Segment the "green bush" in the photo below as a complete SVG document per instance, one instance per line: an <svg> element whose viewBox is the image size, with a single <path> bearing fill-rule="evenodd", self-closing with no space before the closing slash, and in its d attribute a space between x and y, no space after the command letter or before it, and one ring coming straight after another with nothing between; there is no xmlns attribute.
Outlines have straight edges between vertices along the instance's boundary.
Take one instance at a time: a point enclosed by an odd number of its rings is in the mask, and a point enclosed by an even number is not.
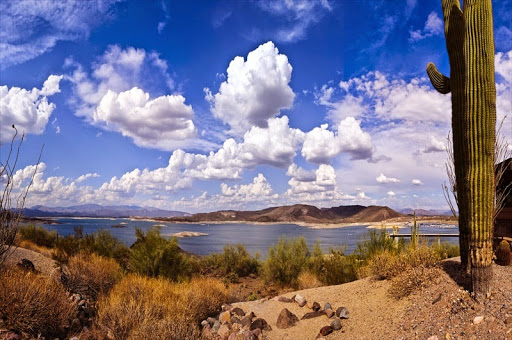
<svg viewBox="0 0 512 340"><path fill-rule="evenodd" d="M273 282L284 285L297 286L298 282L297 280L300 273L307 267L311 254L308 246L304 238L303 237L290 240L283 238L280 239L277 244L270 247L268 252L268 256L263 267L263 276L266 282Z"/></svg>
<svg viewBox="0 0 512 340"><path fill-rule="evenodd" d="M443 242L441 243L435 243L431 246L441 259L444 259L456 257L460 256L460 248L458 244L452 244L447 242Z"/></svg>
<svg viewBox="0 0 512 340"><path fill-rule="evenodd" d="M212 254L202 259L203 266L218 272L224 276L231 275L231 277L244 277L254 273L257 274L259 270L260 264L258 260L258 256L252 257L243 244L238 244L235 246L229 244L223 247L223 252L218 254Z"/></svg>
<svg viewBox="0 0 512 340"><path fill-rule="evenodd" d="M50 231L40 226L32 225L34 224L30 224L25 226L20 227L19 231L19 235L22 240L30 241L34 243L39 246L50 248L54 247L57 240L58 236L56 231Z"/></svg>
<svg viewBox="0 0 512 340"><path fill-rule="evenodd" d="M75 256L80 252L81 248L81 238L71 234L64 237L59 237L56 242L54 247L56 251L53 257L56 261L63 263L67 263L71 257Z"/></svg>
<svg viewBox="0 0 512 340"><path fill-rule="evenodd" d="M179 281L185 279L190 276L191 269L186 257L181 251L179 247L177 238L167 239L161 236L159 227L153 227L145 233L140 229L136 228L136 241L132 247L129 261L134 272L151 277L163 277L168 278L174 281Z"/></svg>
<svg viewBox="0 0 512 340"><path fill-rule="evenodd" d="M81 245L81 249L87 252L96 254L105 257L115 259L124 268L126 268L130 253L129 248L122 242L110 234L110 231L101 229L94 233L86 235L82 238Z"/></svg>
<svg viewBox="0 0 512 340"><path fill-rule="evenodd" d="M357 248L355 254L362 260L368 260L378 254L386 251L396 253L404 249L405 245L403 238L395 245L393 239L389 237L385 228L384 229L376 230L374 229L364 234L362 242L357 242Z"/></svg>
<svg viewBox="0 0 512 340"><path fill-rule="evenodd" d="M356 255L344 255L345 248L341 247L334 247L330 249L328 254L318 253L318 251L313 251L314 255L311 259L309 269L324 285L332 285L345 283L353 281L357 279L357 274L361 261L359 261Z"/></svg>

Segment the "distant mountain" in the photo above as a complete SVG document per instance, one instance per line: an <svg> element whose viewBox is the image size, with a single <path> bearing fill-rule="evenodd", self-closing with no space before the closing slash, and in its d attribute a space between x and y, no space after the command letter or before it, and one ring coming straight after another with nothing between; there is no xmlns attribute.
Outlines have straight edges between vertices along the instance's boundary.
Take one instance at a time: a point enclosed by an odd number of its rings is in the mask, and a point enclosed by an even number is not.
<svg viewBox="0 0 512 340"><path fill-rule="evenodd" d="M190 214L179 211L171 211L154 208L124 205L114 206L104 206L97 204L83 204L85 205L80 205L65 207L50 207L39 205L23 209L23 215L27 217L102 217L118 218L123 217L151 217L149 218L162 217L186 216Z"/></svg>
<svg viewBox="0 0 512 340"><path fill-rule="evenodd" d="M402 216L401 214L385 206L371 206L367 207L358 205L333 207L320 209L312 205L296 204L298 205L274 207L256 211L242 211L228 210L206 213L202 213L186 216L167 218L164 220L172 222L188 222L192 223L203 222L226 222L230 221L261 222L267 223L272 222L284 222L323 223L379 222L388 219Z"/></svg>
<svg viewBox="0 0 512 340"><path fill-rule="evenodd" d="M452 212L450 211L432 210L418 209L407 208L398 210L401 213L405 215L413 215L415 210L417 216L451 216Z"/></svg>

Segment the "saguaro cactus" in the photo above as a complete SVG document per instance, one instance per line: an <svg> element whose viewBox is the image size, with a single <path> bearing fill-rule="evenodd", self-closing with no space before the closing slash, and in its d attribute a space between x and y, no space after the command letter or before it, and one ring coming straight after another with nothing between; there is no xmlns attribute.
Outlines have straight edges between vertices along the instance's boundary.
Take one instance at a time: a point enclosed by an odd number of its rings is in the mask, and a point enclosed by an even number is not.
<svg viewBox="0 0 512 340"><path fill-rule="evenodd" d="M452 124L456 182L459 210L459 223L462 266L471 269L472 284L473 292L477 298L485 297L489 291L492 277L492 266L493 208L495 191L494 178L494 158L496 111L496 95L494 75L494 55L493 24L491 0L465 0L462 11L458 0L442 0L446 42L450 65L450 78L443 76L431 62L427 67L427 72L434 88L444 94L452 92Z"/></svg>

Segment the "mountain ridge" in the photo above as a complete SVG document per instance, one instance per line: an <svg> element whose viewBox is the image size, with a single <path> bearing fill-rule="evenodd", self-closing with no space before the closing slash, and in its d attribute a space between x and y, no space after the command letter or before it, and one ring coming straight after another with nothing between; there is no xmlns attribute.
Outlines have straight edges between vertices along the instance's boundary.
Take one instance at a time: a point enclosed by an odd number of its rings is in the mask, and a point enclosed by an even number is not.
<svg viewBox="0 0 512 340"><path fill-rule="evenodd" d="M37 205L30 208L23 208L23 215L27 217L97 217L112 218L135 217L148 217L152 218L161 217L185 216L190 214L185 212L165 210L151 207L142 207L130 205L113 205L105 206L97 204L85 204L81 205L76 205L65 207L50 207L42 205Z"/></svg>

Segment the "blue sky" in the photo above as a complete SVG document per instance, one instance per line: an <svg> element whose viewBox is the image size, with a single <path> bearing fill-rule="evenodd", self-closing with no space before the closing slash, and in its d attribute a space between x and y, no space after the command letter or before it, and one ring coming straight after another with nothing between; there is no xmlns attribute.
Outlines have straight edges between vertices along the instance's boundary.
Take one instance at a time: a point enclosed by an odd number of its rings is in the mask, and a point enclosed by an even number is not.
<svg viewBox="0 0 512 340"><path fill-rule="evenodd" d="M354 204L446 209L440 185L448 179L444 170L446 138L450 130L450 96L436 93L426 79L425 66L432 60L444 74L449 74L440 2L434 1L185 1L53 1L6 1L0 3L0 137L2 162L6 158L13 122L26 136L15 176L17 192L27 185L42 145L45 149L26 205L65 206L84 203L133 204L194 212L222 209L250 209L285 204L303 203L325 206ZM508 115L502 130L508 141L512 140L511 106L512 60L511 1L499 1L494 4L498 120Z"/></svg>

